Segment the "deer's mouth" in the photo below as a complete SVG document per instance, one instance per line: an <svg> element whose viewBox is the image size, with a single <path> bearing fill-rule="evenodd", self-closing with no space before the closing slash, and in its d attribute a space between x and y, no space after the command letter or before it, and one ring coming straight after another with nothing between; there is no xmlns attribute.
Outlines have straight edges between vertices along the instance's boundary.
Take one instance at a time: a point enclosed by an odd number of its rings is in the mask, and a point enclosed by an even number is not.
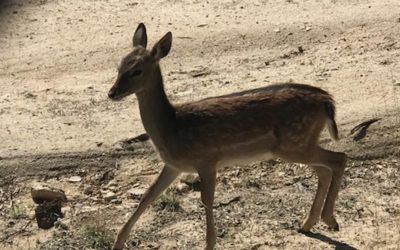
<svg viewBox="0 0 400 250"><path fill-rule="evenodd" d="M130 94L124 91L125 92L122 92L117 89L112 89L108 92L108 96L111 100L115 101L119 101L121 100L128 95Z"/></svg>

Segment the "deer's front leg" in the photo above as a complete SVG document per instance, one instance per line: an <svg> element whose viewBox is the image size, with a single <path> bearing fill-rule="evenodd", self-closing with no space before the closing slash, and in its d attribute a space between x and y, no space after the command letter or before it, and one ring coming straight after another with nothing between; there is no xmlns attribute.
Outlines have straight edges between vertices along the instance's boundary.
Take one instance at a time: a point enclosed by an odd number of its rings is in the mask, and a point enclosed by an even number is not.
<svg viewBox="0 0 400 250"><path fill-rule="evenodd" d="M201 199L203 204L205 208L206 216L207 229L206 234L206 250L213 250L216 243L216 235L214 223L213 212L213 205L215 189L216 181L216 169L205 169L203 170L199 170L199 174L201 182L200 184L201 190Z"/></svg>
<svg viewBox="0 0 400 250"><path fill-rule="evenodd" d="M137 208L133 215L132 215L127 222L119 232L116 240L113 247L115 250L123 248L126 241L132 228L141 215L145 210L148 206L152 202L173 182L180 173L180 171L165 165L160 174L157 178L143 195Z"/></svg>

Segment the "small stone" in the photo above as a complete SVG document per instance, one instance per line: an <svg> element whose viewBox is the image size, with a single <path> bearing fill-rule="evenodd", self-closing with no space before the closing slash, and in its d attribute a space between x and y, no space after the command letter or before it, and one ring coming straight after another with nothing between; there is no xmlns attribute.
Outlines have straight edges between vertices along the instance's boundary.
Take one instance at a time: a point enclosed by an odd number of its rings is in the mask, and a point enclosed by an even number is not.
<svg viewBox="0 0 400 250"><path fill-rule="evenodd" d="M114 192L110 191L108 192L104 195L103 196L104 200L108 202L110 202L112 200L117 198L116 194Z"/></svg>
<svg viewBox="0 0 400 250"><path fill-rule="evenodd" d="M133 199L137 199L141 198L141 197L145 192L146 190L142 188L133 188L127 191L127 193L129 198Z"/></svg>
<svg viewBox="0 0 400 250"><path fill-rule="evenodd" d="M176 187L176 190L180 193L185 193L189 191L190 189L190 187L185 183L178 183Z"/></svg>
<svg viewBox="0 0 400 250"><path fill-rule="evenodd" d="M281 29L277 28L273 30L275 33L279 33L281 31L279 30Z"/></svg>
<svg viewBox="0 0 400 250"><path fill-rule="evenodd" d="M94 206L85 206L77 207L76 205L75 210L78 214L88 213L92 213L98 211L98 208Z"/></svg>
<svg viewBox="0 0 400 250"><path fill-rule="evenodd" d="M195 174L184 174L180 179L180 181L189 185L192 185L196 183L200 182L200 178L199 175Z"/></svg>
<svg viewBox="0 0 400 250"><path fill-rule="evenodd" d="M74 183L80 182L82 179L80 176L73 176L69 178L68 181Z"/></svg>
<svg viewBox="0 0 400 250"><path fill-rule="evenodd" d="M110 202L110 203L117 204L117 205L122 204L122 200L115 198L117 199L112 199Z"/></svg>
<svg viewBox="0 0 400 250"><path fill-rule="evenodd" d="M113 180L109 181L110 182L106 185L107 189L109 187L114 187L118 186L118 183L114 180Z"/></svg>
<svg viewBox="0 0 400 250"><path fill-rule="evenodd" d="M200 191L200 177L196 174L186 174L185 176L184 174L180 180L183 184L184 183L189 186L189 188L195 191Z"/></svg>
<svg viewBox="0 0 400 250"><path fill-rule="evenodd" d="M93 189L92 186L86 186L83 191L85 193L83 194L90 195L93 193Z"/></svg>
<svg viewBox="0 0 400 250"><path fill-rule="evenodd" d="M109 190L113 192L116 192L120 189L116 186L111 186L107 187L107 190Z"/></svg>
<svg viewBox="0 0 400 250"><path fill-rule="evenodd" d="M69 215L72 214L72 208L69 206L64 206L62 209L62 213L65 215Z"/></svg>
<svg viewBox="0 0 400 250"><path fill-rule="evenodd" d="M278 172L278 177L283 177L287 174L285 172Z"/></svg>
<svg viewBox="0 0 400 250"><path fill-rule="evenodd" d="M308 25L305 29L305 31L310 31L312 28L309 26Z"/></svg>
<svg viewBox="0 0 400 250"><path fill-rule="evenodd" d="M69 219L63 219L59 218L54 224L54 225L56 228L60 228L64 230L68 230L69 229L70 221Z"/></svg>

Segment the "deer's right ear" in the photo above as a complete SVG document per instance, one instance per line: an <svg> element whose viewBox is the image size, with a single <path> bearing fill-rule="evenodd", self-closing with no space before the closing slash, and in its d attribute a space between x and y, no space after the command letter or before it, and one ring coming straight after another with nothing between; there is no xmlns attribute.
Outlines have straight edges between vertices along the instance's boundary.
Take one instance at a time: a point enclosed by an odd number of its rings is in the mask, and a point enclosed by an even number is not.
<svg viewBox="0 0 400 250"><path fill-rule="evenodd" d="M147 37L146 28L144 24L142 23L140 23L137 28L134 34L133 39L133 46L139 46L139 45L143 47L144 48L146 48L147 44Z"/></svg>
<svg viewBox="0 0 400 250"><path fill-rule="evenodd" d="M169 32L157 42L152 49L150 53L156 60L159 60L164 57L168 54L171 48L172 40L172 34L173 33Z"/></svg>

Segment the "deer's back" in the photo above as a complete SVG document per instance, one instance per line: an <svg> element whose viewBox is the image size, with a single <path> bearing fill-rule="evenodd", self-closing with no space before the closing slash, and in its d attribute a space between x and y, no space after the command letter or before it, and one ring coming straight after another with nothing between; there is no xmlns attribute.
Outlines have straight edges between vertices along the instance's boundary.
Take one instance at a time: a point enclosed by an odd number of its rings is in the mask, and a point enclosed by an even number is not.
<svg viewBox="0 0 400 250"><path fill-rule="evenodd" d="M222 96L208 98L194 102L181 104L176 106L176 119L175 138L179 141L180 153L184 147L190 153L202 154L202 150L209 152L213 152L217 155L226 154L256 154L260 152L273 149L284 144L306 143L309 138L312 129L316 127L322 129L326 120L325 105L333 105L332 97L324 90L307 85L297 84L276 84L267 87L240 92Z"/></svg>
<svg viewBox="0 0 400 250"><path fill-rule="evenodd" d="M187 128L191 130L213 128L210 132L218 128L226 130L230 132L250 131L255 128L260 129L273 128L277 126L289 126L297 124L303 120L311 117L325 108L325 105L333 105L333 100L330 94L319 88L307 85L299 84L275 84L262 88L249 90L245 91L221 96L208 98L193 102L181 104L176 106L176 116L179 130L184 130Z"/></svg>

